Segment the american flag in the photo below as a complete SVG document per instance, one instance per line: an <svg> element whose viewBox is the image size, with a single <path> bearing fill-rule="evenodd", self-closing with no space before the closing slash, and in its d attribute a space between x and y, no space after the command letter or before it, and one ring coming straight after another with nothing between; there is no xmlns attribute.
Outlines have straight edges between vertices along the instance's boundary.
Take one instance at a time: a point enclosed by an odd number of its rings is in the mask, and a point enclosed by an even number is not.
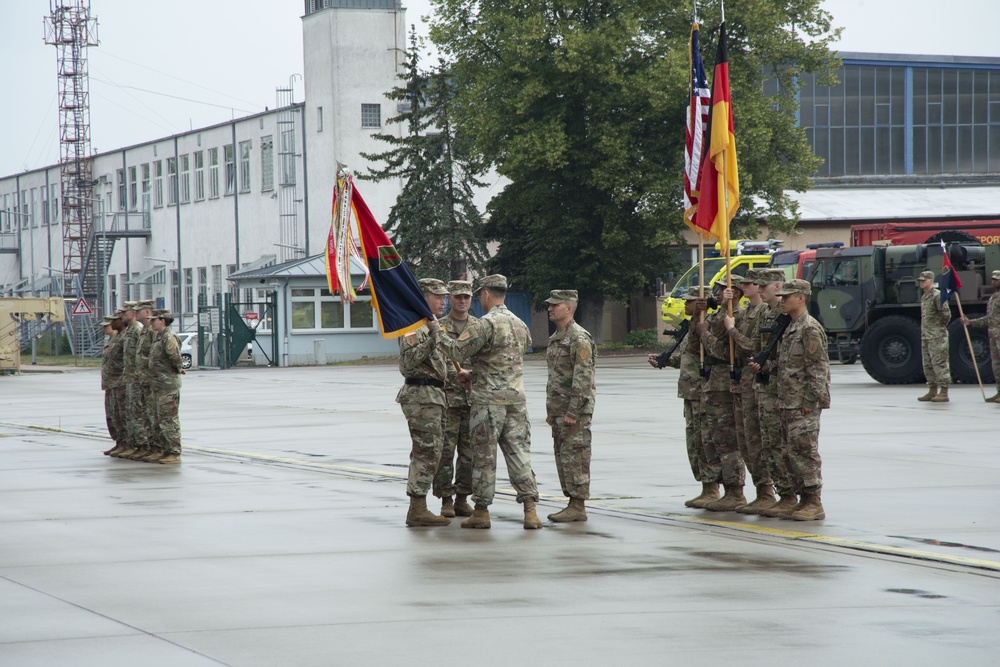
<svg viewBox="0 0 1000 667"><path fill-rule="evenodd" d="M705 128L707 124L710 101L710 93L699 49L699 27L696 22L692 27L690 39L690 56L691 72L689 105L687 109L685 134L684 221L693 228L693 219L697 209L698 197L697 193L698 179L702 158Z"/></svg>

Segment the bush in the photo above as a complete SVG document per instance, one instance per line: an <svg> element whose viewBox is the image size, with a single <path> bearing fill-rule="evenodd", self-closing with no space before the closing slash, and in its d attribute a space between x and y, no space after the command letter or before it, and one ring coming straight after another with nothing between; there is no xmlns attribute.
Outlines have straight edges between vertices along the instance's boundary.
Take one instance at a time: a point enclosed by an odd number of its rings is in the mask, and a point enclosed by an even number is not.
<svg viewBox="0 0 1000 667"><path fill-rule="evenodd" d="M624 341L625 345L635 348L652 348L657 346L657 332L653 329L648 329L644 327L640 327L629 332Z"/></svg>

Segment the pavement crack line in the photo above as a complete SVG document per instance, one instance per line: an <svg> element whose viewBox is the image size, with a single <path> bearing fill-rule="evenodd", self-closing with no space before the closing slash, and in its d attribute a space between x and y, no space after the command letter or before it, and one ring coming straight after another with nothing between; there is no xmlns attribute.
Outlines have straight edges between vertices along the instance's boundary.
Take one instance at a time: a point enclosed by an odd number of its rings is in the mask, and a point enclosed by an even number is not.
<svg viewBox="0 0 1000 667"><path fill-rule="evenodd" d="M916 549L886 545L775 527L645 510L627 507L608 508L590 505L588 512L633 520L650 520L690 528L715 530L720 534L735 534L773 542L807 544L845 553L876 555L929 564L948 565L985 573L1000 573L1000 561L963 557ZM241 461L311 471L376 482L405 480L408 475L397 472L350 466L195 445L183 444L184 451L224 460ZM0 421L1 427L62 433L110 442L107 434L91 431L49 426ZM540 500L562 503L563 496L540 494ZM497 489L497 495L515 497L516 493L511 489ZM591 500L601 502L600 497Z"/></svg>

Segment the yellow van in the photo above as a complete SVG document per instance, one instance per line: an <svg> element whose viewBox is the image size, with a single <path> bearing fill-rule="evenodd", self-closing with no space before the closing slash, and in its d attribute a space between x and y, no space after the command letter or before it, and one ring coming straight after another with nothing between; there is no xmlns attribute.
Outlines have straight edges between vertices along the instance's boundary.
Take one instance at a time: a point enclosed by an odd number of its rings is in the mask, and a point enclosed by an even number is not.
<svg viewBox="0 0 1000 667"><path fill-rule="evenodd" d="M733 244L739 254L730 257L730 266L735 282L737 277L745 276L748 269L768 266L772 253L780 248L782 241L773 239L767 241L755 242L740 241ZM664 299L661 310L661 318L668 327L677 328L687 316L684 311L684 303L683 296L687 294L689 287L698 286L699 266L696 264L680 277L668 296ZM706 285L714 285L716 281L725 279L726 263L725 257L716 256L704 258Z"/></svg>

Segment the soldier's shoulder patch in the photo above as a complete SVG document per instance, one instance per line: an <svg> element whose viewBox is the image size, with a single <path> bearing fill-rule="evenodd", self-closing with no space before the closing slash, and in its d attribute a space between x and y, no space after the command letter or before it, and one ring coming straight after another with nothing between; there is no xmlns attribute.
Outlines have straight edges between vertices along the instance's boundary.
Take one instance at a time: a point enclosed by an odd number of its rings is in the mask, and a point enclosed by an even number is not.
<svg viewBox="0 0 1000 667"><path fill-rule="evenodd" d="M417 344L417 336L415 331L413 332L409 332L404 335L404 340L407 345L411 346Z"/></svg>
<svg viewBox="0 0 1000 667"><path fill-rule="evenodd" d="M585 345L581 345L579 349L578 354L580 361L586 361L590 358L591 354L589 346Z"/></svg>

